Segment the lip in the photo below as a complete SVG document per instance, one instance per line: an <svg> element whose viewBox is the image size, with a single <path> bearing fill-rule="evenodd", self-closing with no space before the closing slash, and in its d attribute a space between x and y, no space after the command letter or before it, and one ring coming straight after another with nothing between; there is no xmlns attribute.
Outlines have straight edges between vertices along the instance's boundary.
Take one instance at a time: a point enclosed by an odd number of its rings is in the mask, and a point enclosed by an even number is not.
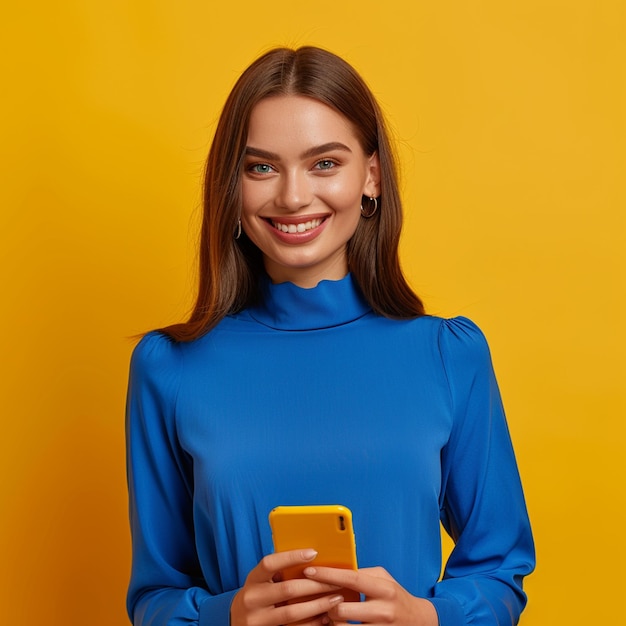
<svg viewBox="0 0 626 626"><path fill-rule="evenodd" d="M267 217L263 219L267 227L274 236L283 243L295 245L309 242L319 236L325 228L328 221L329 213L311 215L293 216ZM303 232L289 233L278 229L272 224L277 223L287 225L295 225L305 223L314 220L322 220L319 225Z"/></svg>

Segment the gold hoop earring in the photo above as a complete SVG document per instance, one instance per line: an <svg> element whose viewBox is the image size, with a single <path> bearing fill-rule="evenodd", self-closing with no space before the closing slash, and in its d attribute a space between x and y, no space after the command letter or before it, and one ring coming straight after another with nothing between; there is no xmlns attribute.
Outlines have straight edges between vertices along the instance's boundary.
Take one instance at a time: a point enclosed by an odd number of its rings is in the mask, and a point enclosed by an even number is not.
<svg viewBox="0 0 626 626"><path fill-rule="evenodd" d="M236 235L235 233L234 239L237 240L240 238L242 231L242 226L241 219L238 219L237 228Z"/></svg>
<svg viewBox="0 0 626 626"><path fill-rule="evenodd" d="M360 208L362 217L366 219L372 218L377 211L378 205L377 198L373 197L369 197L370 206L368 207L369 211L365 211L362 204ZM373 208L371 207L373 202Z"/></svg>

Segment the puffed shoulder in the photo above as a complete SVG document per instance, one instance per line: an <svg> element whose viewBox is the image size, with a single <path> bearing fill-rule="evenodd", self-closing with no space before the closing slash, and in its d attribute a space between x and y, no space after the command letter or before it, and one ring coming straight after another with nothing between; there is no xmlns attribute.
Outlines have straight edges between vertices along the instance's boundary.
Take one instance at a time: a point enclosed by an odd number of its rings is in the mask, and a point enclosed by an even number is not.
<svg viewBox="0 0 626 626"><path fill-rule="evenodd" d="M131 362L138 364L156 362L173 358L176 351L176 343L167 336L160 332L156 331L152 331L142 337L138 344L134 348L131 359Z"/></svg>
<svg viewBox="0 0 626 626"><path fill-rule="evenodd" d="M464 317L457 317L442 320L439 330L438 343L440 354L449 384L452 391L464 382L469 385L476 375L491 375L493 371L490 350L484 334L474 322Z"/></svg>
<svg viewBox="0 0 626 626"><path fill-rule="evenodd" d="M461 316L449 319L442 319L439 331L439 344L443 352L447 354L454 353L479 356L489 356L489 348L485 336L479 327L471 320L465 317Z"/></svg>
<svg viewBox="0 0 626 626"><path fill-rule="evenodd" d="M130 367L131 379L146 381L156 379L169 378L179 370L181 355L179 345L162 333L154 331L144 336L135 347L132 354Z"/></svg>

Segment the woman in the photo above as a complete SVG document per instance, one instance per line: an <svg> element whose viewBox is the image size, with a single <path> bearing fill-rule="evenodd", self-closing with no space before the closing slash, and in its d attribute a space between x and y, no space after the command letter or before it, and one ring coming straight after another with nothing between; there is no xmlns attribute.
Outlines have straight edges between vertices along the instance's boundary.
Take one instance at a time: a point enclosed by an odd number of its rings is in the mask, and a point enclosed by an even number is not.
<svg viewBox="0 0 626 626"><path fill-rule="evenodd" d="M127 417L128 461L133 560L127 607L135 625L179 624L265 626L293 623L322 624L350 621L441 626L516 624L526 601L521 580L534 566L533 543L519 478L486 342L477 327L464 318L445 320L428 316L400 272L397 250L401 223L401 210L394 161L380 110L361 78L343 60L319 48L273 49L250 66L235 85L222 112L207 163L198 298L189 321L145 336L132 358ZM309 549L274 554L267 515L276 505L343 504L353 511L360 570L308 567L303 580L281 581L281 571L289 565L310 563L315 554ZM440 520L456 542L441 582ZM366 596L364 602L346 602L336 590L350 588Z"/></svg>

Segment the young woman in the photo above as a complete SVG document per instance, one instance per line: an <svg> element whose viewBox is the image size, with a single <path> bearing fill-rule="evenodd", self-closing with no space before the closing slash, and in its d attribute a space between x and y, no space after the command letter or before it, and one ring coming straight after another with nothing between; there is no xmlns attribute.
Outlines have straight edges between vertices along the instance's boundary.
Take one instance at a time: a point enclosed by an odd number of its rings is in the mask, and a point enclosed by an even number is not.
<svg viewBox="0 0 626 626"><path fill-rule="evenodd" d="M253 63L238 80L222 112L207 163L198 297L189 321L148 334L137 347L132 358L127 414L128 462L133 560L127 607L134 625L267 626L348 622L424 626L515 625L526 602L521 579L534 568L533 544L521 486L486 342L474 324L463 317L449 320L428 316L400 273L397 250L402 217L394 160L378 105L358 74L339 57L317 48L274 49ZM281 571L289 565L310 563L315 555L308 545L294 552L274 553L267 514L278 505L343 504L353 511L360 570L308 567L302 580L281 581ZM440 521L456 544L441 580ZM363 594L363 602L347 602L337 591L344 587Z"/></svg>

